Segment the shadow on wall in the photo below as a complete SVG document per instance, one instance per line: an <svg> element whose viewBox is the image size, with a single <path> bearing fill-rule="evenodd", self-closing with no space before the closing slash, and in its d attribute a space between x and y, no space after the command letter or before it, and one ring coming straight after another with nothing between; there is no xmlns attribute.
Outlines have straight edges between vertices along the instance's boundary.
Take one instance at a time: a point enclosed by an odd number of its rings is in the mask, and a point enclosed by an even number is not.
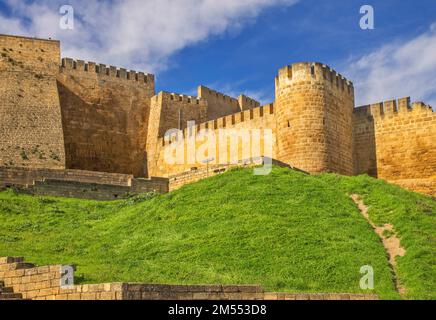
<svg viewBox="0 0 436 320"><path fill-rule="evenodd" d="M369 174L367 175L378 178L376 144L375 125L373 117L362 113L367 112L362 108L356 108L354 115L354 126L353 124L354 132L354 166L356 175L363 174Z"/></svg>
<svg viewBox="0 0 436 320"><path fill-rule="evenodd" d="M146 158L145 153L138 152L131 142L128 135L127 128L127 120L126 115L122 112L112 115L95 104L91 104L85 101L63 84L58 81L57 83L61 106L62 120L66 154L66 168L73 169L130 174L137 176L145 176L144 162ZM116 116L116 123L113 122Z"/></svg>

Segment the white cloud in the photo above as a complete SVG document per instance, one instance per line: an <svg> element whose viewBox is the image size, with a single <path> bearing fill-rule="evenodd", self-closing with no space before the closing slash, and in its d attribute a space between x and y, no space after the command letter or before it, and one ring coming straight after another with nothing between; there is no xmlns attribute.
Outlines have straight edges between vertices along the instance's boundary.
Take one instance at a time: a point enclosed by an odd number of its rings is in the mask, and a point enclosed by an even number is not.
<svg viewBox="0 0 436 320"><path fill-rule="evenodd" d="M172 54L185 47L242 26L257 16L266 8L279 5L290 6L299 0L139 0L119 0L105 1L71 0L70 4L74 7L76 17L74 30L60 30L58 9L65 1L51 0L37 0L30 4L20 0L6 0L13 13L7 17L0 15L0 33L17 34L47 38L55 38L62 41L63 55L88 60L143 70L149 72L155 72L166 67L169 58Z"/></svg>
<svg viewBox="0 0 436 320"><path fill-rule="evenodd" d="M430 27L428 31L410 40L401 42L397 41L386 45L369 54L355 60L350 61L348 69L345 73L349 79L353 80L355 85L356 99L356 105L364 105L407 96L411 96L412 100L425 102L436 108L436 23Z"/></svg>

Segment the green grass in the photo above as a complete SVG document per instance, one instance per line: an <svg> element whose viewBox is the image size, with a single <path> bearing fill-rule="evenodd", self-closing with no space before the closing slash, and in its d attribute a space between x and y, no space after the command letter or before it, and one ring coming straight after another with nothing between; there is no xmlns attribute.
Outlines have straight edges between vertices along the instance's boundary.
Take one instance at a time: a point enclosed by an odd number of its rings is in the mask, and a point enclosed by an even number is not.
<svg viewBox="0 0 436 320"><path fill-rule="evenodd" d="M393 223L408 254L398 261L400 280L407 286L409 298L436 298L435 249L435 223L436 201L365 176L355 177L344 177L333 175L310 176L287 169L275 167L269 176L254 176L251 169L236 170L189 185L169 194L150 197L139 197L117 202L103 202L19 195L10 191L0 192L0 256L23 256L39 265L76 263L79 280L85 283L120 281L179 284L261 284L269 291L302 292L335 292L378 293L383 298L397 298L387 257L380 241L347 194L360 193L371 208L369 214L376 223ZM372 265L375 275L375 290L359 289L360 266Z"/></svg>

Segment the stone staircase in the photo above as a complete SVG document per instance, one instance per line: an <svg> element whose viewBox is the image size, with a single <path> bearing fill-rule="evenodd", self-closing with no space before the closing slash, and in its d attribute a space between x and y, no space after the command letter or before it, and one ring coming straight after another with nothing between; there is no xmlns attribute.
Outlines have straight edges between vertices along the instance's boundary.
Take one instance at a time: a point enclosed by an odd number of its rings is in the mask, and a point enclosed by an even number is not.
<svg viewBox="0 0 436 320"><path fill-rule="evenodd" d="M23 300L22 294L18 293L14 293L13 288L4 286L4 282L0 281L0 301L3 300Z"/></svg>
<svg viewBox="0 0 436 320"><path fill-rule="evenodd" d="M18 258L8 257L6 258L0 258L0 270L4 271L8 270L17 270L17 269L29 266L31 264L28 264L24 263L23 258ZM0 281L0 300L23 300L23 297L21 293L15 293L13 287L6 287L4 281Z"/></svg>

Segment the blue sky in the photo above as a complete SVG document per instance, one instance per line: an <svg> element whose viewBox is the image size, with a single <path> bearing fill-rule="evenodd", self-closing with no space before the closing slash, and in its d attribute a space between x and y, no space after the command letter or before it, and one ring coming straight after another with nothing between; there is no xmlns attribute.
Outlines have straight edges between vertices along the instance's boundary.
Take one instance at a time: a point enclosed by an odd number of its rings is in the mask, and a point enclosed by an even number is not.
<svg viewBox="0 0 436 320"><path fill-rule="evenodd" d="M369 103L411 95L413 100L421 100L436 105L436 2L432 0L370 1L348 0L244 0L238 1L182 0L178 1L166 0L133 0L91 1L77 0L70 1L75 11L75 30L58 30L58 9L62 2L52 0L30 1L5 0L0 2L0 32L62 39L63 55L155 73L157 77L157 89L195 95L197 85L204 84L231 95L248 94L266 103L274 100L274 78L279 68L290 63L301 61L318 61L329 65L355 82L357 104ZM375 30L360 30L360 7L366 4L373 5L375 12Z"/></svg>

